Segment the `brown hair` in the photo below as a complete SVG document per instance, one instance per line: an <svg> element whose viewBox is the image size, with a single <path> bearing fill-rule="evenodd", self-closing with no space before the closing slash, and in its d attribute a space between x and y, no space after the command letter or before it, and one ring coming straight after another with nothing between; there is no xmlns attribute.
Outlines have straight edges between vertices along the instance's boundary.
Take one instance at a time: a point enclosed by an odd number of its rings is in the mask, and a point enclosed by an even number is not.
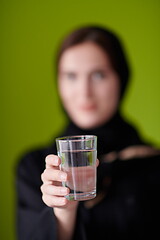
<svg viewBox="0 0 160 240"><path fill-rule="evenodd" d="M101 47L110 59L112 66L119 76L121 83L121 96L122 96L126 87L129 78L129 74L130 74L129 68L123 49L119 39L118 40L117 36L110 31L104 28L96 26L89 26L85 27L82 27L78 29L77 29L67 36L63 41L59 49L57 57L57 70L58 68L60 59L64 51L71 47L84 42L89 41L96 43L97 45Z"/></svg>

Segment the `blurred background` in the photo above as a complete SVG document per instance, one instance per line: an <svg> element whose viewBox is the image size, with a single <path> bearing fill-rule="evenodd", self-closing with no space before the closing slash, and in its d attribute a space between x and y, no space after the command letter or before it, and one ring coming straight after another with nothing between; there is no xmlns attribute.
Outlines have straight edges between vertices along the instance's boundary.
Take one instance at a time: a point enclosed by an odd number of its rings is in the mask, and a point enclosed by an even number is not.
<svg viewBox="0 0 160 240"><path fill-rule="evenodd" d="M1 115L0 119L1 133L0 144L1 148L0 189L1 193L0 202L0 239L15 240L15 204L16 200L15 187L15 167L20 156L28 150L47 144L59 133L64 125L66 120L62 111L60 105L56 91L56 86L54 58L59 41L70 31L79 26L87 24L101 24L109 28L117 33L123 42L132 70L132 76L130 84L122 106L122 111L127 118L136 125L144 139L153 143L155 146L160 147L160 69L159 65L160 59L160 0L111 0L94 0L69 1L61 0L57 1L49 0L44 1L40 0L29 0L25 1L17 0L0 0L0 20L1 29L0 46L1 50L0 59L0 103Z"/></svg>

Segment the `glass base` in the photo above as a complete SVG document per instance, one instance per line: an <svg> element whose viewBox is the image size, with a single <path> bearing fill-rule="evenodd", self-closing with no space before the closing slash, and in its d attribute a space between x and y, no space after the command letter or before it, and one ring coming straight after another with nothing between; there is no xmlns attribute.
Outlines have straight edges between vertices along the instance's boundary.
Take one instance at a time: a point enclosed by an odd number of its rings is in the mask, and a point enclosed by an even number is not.
<svg viewBox="0 0 160 240"><path fill-rule="evenodd" d="M80 192L71 193L65 196L68 200L73 201L83 201L92 199L96 197L96 191L91 191L93 192L84 192L78 193Z"/></svg>

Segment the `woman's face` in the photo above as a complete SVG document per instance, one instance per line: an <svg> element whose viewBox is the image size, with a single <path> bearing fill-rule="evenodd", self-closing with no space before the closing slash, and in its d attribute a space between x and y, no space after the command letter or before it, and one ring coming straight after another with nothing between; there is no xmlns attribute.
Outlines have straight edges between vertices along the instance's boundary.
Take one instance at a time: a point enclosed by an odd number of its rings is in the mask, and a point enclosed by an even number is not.
<svg viewBox="0 0 160 240"><path fill-rule="evenodd" d="M117 74L112 67L109 58L104 52L97 44L90 42L85 42L72 47L71 47L64 51L62 55L59 63L58 84L61 99L65 109L72 120L75 124L81 128L86 129L90 129L102 125L112 117L116 111L118 106L120 95L120 83L119 78Z"/></svg>

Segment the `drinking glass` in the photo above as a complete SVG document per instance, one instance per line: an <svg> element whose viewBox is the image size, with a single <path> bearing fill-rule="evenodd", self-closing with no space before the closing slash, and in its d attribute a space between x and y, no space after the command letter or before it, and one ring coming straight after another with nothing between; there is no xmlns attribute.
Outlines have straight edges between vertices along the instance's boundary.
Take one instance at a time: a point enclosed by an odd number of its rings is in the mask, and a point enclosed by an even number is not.
<svg viewBox="0 0 160 240"><path fill-rule="evenodd" d="M96 170L97 148L97 136L91 135L81 135L79 136L67 136L56 139L57 151L59 156L61 160L61 164L60 166L62 171L66 172L68 177L66 182L62 182L62 185L70 189L70 193L66 197L67 199L72 200L79 200L77 201L93 199L96 195Z"/></svg>

